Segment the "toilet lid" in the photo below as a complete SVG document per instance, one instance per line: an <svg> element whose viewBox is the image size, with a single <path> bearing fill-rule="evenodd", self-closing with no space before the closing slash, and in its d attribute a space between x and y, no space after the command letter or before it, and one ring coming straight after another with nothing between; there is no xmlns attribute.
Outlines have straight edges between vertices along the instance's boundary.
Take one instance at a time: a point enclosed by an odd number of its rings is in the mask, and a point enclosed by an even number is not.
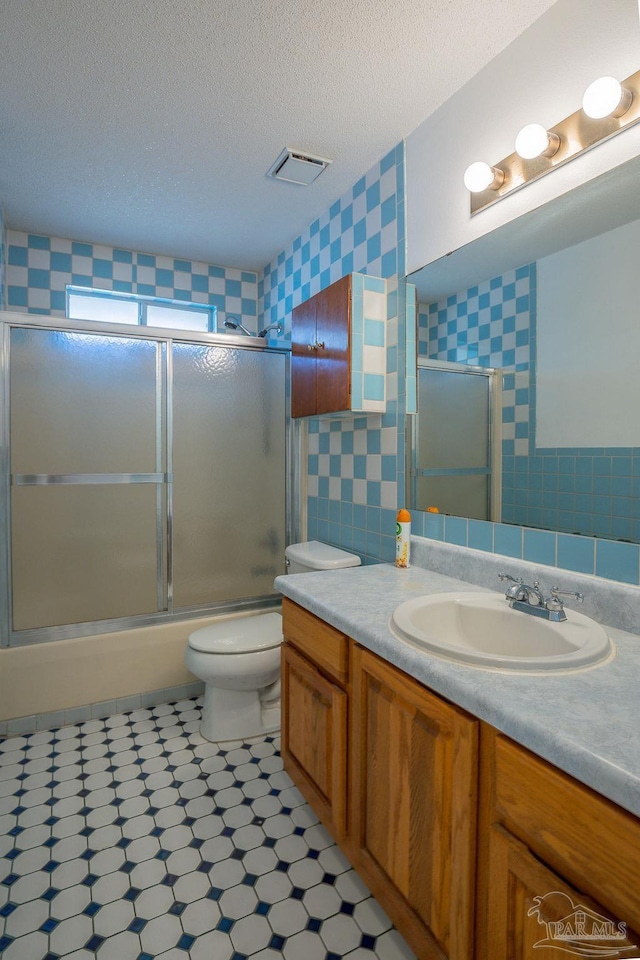
<svg viewBox="0 0 640 960"><path fill-rule="evenodd" d="M289 545L285 550L285 555L287 559L306 566L311 570L324 570L360 566L362 561L359 556L324 543L319 541L308 541Z"/></svg>
<svg viewBox="0 0 640 960"><path fill-rule="evenodd" d="M195 631L188 637L188 645L193 649L206 653L227 654L253 652L279 646L282 641L282 615L273 611L248 617L243 617L221 621Z"/></svg>

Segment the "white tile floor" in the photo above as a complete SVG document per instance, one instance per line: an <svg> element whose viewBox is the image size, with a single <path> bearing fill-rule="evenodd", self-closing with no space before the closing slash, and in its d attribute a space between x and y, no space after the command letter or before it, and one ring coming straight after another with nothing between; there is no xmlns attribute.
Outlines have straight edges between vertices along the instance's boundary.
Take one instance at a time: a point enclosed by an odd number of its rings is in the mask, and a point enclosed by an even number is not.
<svg viewBox="0 0 640 960"><path fill-rule="evenodd" d="M278 960L334 960L347 956L353 960L411 960L413 955L283 770L276 737L216 746L199 736L200 700L186 700L0 741L0 954L4 960L187 960Z"/></svg>

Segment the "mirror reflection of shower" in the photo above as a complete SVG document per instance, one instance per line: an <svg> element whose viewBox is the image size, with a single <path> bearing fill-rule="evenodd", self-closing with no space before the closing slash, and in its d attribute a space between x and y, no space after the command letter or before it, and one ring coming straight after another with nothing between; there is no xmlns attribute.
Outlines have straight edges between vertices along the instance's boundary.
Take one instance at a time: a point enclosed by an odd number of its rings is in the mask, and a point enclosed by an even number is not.
<svg viewBox="0 0 640 960"><path fill-rule="evenodd" d="M224 321L224 326L229 329L236 330L240 330L246 335L250 337L256 336L250 331L236 318L231 317ZM269 325L260 331L257 335L258 338L265 338L270 331L275 330L279 336L282 332L283 328L281 323L277 322Z"/></svg>
<svg viewBox="0 0 640 960"><path fill-rule="evenodd" d="M502 374L499 369L420 358L418 362L418 411L409 427L410 439L407 451L407 494L410 507L423 511L469 517L474 519L499 521L501 500L501 450L500 435Z"/></svg>

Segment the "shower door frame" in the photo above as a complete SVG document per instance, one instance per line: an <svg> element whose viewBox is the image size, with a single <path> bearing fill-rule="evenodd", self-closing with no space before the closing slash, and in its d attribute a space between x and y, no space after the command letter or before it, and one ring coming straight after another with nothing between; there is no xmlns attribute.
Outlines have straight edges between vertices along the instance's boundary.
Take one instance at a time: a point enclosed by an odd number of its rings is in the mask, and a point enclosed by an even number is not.
<svg viewBox="0 0 640 960"><path fill-rule="evenodd" d="M285 539L288 544L298 529L294 520L299 511L302 470L299 458L291 455L298 447L299 430L290 415L290 347L268 347L264 339L226 334L168 331L164 328L107 323L0 311L0 649L110 633L200 617L208 613L225 614L280 605L280 597L271 595L212 602L173 610L173 576L172 439L173 435L172 386L172 343L178 343L275 353L284 356L285 442ZM10 334L15 329L44 329L65 333L84 333L150 341L159 345L156 364L156 474L125 475L130 479L113 480L116 475L95 475L94 483L118 482L157 483L156 509L157 591L158 607L166 603L167 609L141 615L14 631L12 621L11 468L10 455ZM21 478L20 485L44 485L57 480L43 476ZM163 431L166 445L165 472L160 470L161 445L158 440ZM166 489L165 524L161 515L162 489ZM167 355L164 364L161 357L163 349ZM281 572L285 572L283 555ZM73 482L70 475L65 482Z"/></svg>
<svg viewBox="0 0 640 960"><path fill-rule="evenodd" d="M502 445L501 436L502 414L502 379L503 371L499 368L481 366L419 357L416 364L418 377L420 369L424 369L459 374L485 377L488 382L488 431L487 442L488 468L450 470L446 471L446 475L486 474L488 479L487 490L487 504L488 522L501 522L502 482ZM406 437L405 464L406 472L405 491L407 502L414 510L417 502L417 481L420 476L434 476L434 472L420 467L418 460L417 439L419 408L416 415L410 414L406 417Z"/></svg>

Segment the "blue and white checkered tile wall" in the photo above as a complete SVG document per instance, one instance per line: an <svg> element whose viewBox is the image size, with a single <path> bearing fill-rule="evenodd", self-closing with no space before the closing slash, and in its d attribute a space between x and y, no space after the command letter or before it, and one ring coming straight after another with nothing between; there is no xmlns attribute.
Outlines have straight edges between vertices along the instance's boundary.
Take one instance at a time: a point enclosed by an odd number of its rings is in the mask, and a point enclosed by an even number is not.
<svg viewBox="0 0 640 960"><path fill-rule="evenodd" d="M256 273L220 266L131 251L95 244L8 230L7 293L7 309L14 311L65 316L65 291L68 284L105 290L200 303L216 306L219 330L228 316L240 317L243 324L257 332L257 299L258 279Z"/></svg>
<svg viewBox="0 0 640 960"><path fill-rule="evenodd" d="M284 322L290 337L291 310L295 306L348 273L358 272L377 277L389 278L404 272L404 235L404 144L399 144L337 201L285 250L266 267L258 288L261 314L266 323Z"/></svg>
<svg viewBox="0 0 640 960"><path fill-rule="evenodd" d="M530 387L534 375L535 315L535 263L497 277L450 297L445 301L421 308L419 318L419 355L433 359L473 364L479 366L501 368L506 374L503 385L503 456L527 455L529 451Z"/></svg>
<svg viewBox="0 0 640 960"><path fill-rule="evenodd" d="M259 285L261 315L265 323L283 322L285 340L290 338L292 308L348 273L357 272L387 279L387 349L386 353L387 393L386 412L343 420L313 419L309 421L307 535L358 553L366 563L393 559L398 484L403 466L397 456L398 425L403 416L399 406L399 364L403 365L403 356L399 354L398 321L398 274L404 273L404 144L400 144L379 162L268 266Z"/></svg>
<svg viewBox="0 0 640 960"><path fill-rule="evenodd" d="M439 539L638 584L640 549L636 544L596 542L574 533L617 540L640 540L640 448L537 448L535 441L536 264L530 264L448 298L443 302L419 307L419 352L422 357L499 367L504 370L502 422L503 486L502 520L517 527L456 518L415 517L416 532Z"/></svg>

